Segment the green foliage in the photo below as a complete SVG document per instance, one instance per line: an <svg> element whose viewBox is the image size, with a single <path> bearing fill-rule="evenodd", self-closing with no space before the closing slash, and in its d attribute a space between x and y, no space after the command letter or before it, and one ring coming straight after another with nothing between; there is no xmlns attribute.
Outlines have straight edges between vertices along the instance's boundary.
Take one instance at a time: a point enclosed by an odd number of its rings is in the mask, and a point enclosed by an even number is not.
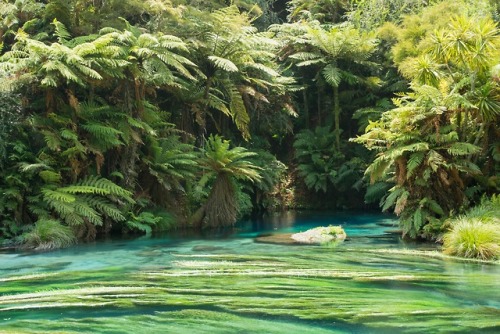
<svg viewBox="0 0 500 334"><path fill-rule="evenodd" d="M152 231L156 226L162 219L161 217L156 217L153 213L143 211L138 216L131 214L129 219L125 222L125 226L128 230L135 231L139 231L145 233L146 235L150 235Z"/></svg>
<svg viewBox="0 0 500 334"><path fill-rule="evenodd" d="M442 114L431 106L426 112L421 106L427 100L420 95L419 99L406 101L397 108L385 113L380 121L373 122L368 126L366 134L355 140L380 153L366 171L372 182L380 180L393 182L397 184L381 202L384 210L394 207L395 213L401 216L401 222L405 232L414 237L420 234L425 225L430 224L436 218L444 218L466 201L463 184L459 178L459 173L479 174L479 167L468 161L464 161L463 157L479 152L479 148L475 145L460 141L455 134L455 127L442 125ZM402 129L415 129L412 131L402 131Z"/></svg>
<svg viewBox="0 0 500 334"><path fill-rule="evenodd" d="M494 20L494 6L485 0L424 2L392 0L329 1L289 0L290 23L276 25L264 33L255 27L256 17L272 7L270 1L203 2L171 1L47 1L19 0L0 3L0 35L3 48L0 58L0 238L13 238L23 233L37 221L56 220L73 228L78 238L112 230L153 231L169 219L158 220L158 210L174 208L176 216L187 216L182 210L187 198L203 204L201 210L206 226L232 226L239 212L250 210L250 203L263 209L277 197L293 204L294 173L284 173L287 167L274 157L294 165L308 188L350 201L352 194L367 186L366 202L376 201L400 215L405 234L425 237L441 231L441 220L473 204L482 193L498 192L500 165L497 124L500 113L498 68L499 32ZM342 141L356 132L350 113L368 133L355 140L376 153L367 171L373 185L361 176L370 154ZM255 154L242 147L232 147L221 135L234 140L256 138L265 141L266 153ZM391 103L392 92L407 90L407 80L411 81L409 93L398 93ZM293 141L297 160L287 155ZM370 31L379 26L380 43ZM194 145L206 146L198 153Z"/></svg>
<svg viewBox="0 0 500 334"><path fill-rule="evenodd" d="M244 189L248 191L244 194L251 193L251 199L253 203L245 200L246 206L251 211L255 213L263 214L266 210L279 208L285 205L279 195L279 189L283 184L287 176L287 167L284 163L280 161L272 154L264 150L260 149L261 150L253 150L257 155L250 157L250 161L255 165L260 168L260 172L261 179L253 184L251 189ZM241 203L239 207L244 207Z"/></svg>
<svg viewBox="0 0 500 334"><path fill-rule="evenodd" d="M0 93L0 162L0 169L4 164L4 162L7 158L7 146L10 139L15 129L19 124L21 116L21 109L18 96L12 94L6 93Z"/></svg>
<svg viewBox="0 0 500 334"><path fill-rule="evenodd" d="M398 30L398 41L393 48L394 61L399 65L400 72L412 81L410 87L412 92L398 95L393 101L396 107L384 113L380 120L370 121L365 134L354 140L379 153L367 170L372 182L380 180L397 184L381 202L384 209L394 208L395 213L401 216L401 224L405 232L411 236L438 237L443 219L470 205L477 197L478 189L485 191L490 187L481 173L496 173L493 169L478 168L489 154L490 141L498 137L490 130L498 117L497 110L498 96L492 95L491 87L498 86L498 82L492 81L489 72L498 56L499 31L487 13L479 7L467 6L460 8L459 13L470 13L474 19L464 16L452 16L447 20L433 20L443 16L443 12L451 12L459 4L443 3L425 9L420 16L415 15L406 17L402 23L402 29Z"/></svg>
<svg viewBox="0 0 500 334"><path fill-rule="evenodd" d="M24 247L29 248L33 248L37 250L45 250L69 247L70 246L76 243L77 240L73 231L70 227L62 225L59 221L50 219L39 219L36 223L33 229L28 233L23 236L24 243Z"/></svg>
<svg viewBox="0 0 500 334"><path fill-rule="evenodd" d="M357 0L350 2L350 9L347 14L348 20L354 24L355 26L365 30L373 30L387 22L400 22L402 18L406 15L419 13L423 8L439 1L429 1L431 2L416 0L392 0L388 1L380 0Z"/></svg>
<svg viewBox="0 0 500 334"><path fill-rule="evenodd" d="M251 196L248 192L245 191L244 187L239 186L236 190L236 199L237 197L236 203L237 201L236 207L238 208L237 219L238 220L244 217L248 217L252 213L253 207Z"/></svg>
<svg viewBox="0 0 500 334"><path fill-rule="evenodd" d="M86 221L96 226L102 226L105 217L117 222L125 220L125 218L115 203L123 201L130 203L134 203L130 192L122 188L111 181L103 178L95 177L89 177L73 185L51 189L53 186L48 186L42 189L43 199L47 206L54 214L58 216L67 224L71 226L83 225Z"/></svg>
<svg viewBox="0 0 500 334"><path fill-rule="evenodd" d="M251 162L260 169L259 173L262 178L256 182L255 185L258 189L265 192L269 192L273 190L276 185L280 182L280 180L287 169L286 165L277 159L275 156L268 152L263 150L253 150L256 154L252 157L250 159Z"/></svg>
<svg viewBox="0 0 500 334"><path fill-rule="evenodd" d="M383 197L385 197L388 191L391 187L391 184L386 182L376 182L368 185L366 189L365 196L364 198L366 203L372 203L379 202L381 201Z"/></svg>
<svg viewBox="0 0 500 334"><path fill-rule="evenodd" d="M352 86L366 85L374 80L368 79L366 74L374 67L370 59L377 45L373 35L365 32L361 32L350 25L343 24L331 25L319 25L317 21L305 23L296 23L272 28L278 33L278 37L286 43L282 50L286 58L298 67L306 67L317 73L315 77L316 86L325 82L332 87L332 122L335 133L335 144L337 151L341 152L340 136L341 132L340 118L341 112L340 102L341 84Z"/></svg>
<svg viewBox="0 0 500 334"><path fill-rule="evenodd" d="M287 2L287 7L289 14L288 19L289 21L310 20L317 20L326 23L335 23L339 22L349 6L349 1L341 0L337 0L333 1L329 0L291 0Z"/></svg>
<svg viewBox="0 0 500 334"><path fill-rule="evenodd" d="M264 113L269 110L282 112L292 108L286 97L287 90L293 83L293 79L284 75L276 60L276 53L279 46L268 34L258 32L251 24L252 17L248 13L242 12L235 5L216 10L209 14L201 12L193 11L185 27L191 34L185 34L186 38L191 39L191 35L195 34L199 38L190 44L191 59L198 64L198 80L189 84L188 92L183 92L180 99L189 105L190 112L194 113L196 122L200 129L200 136L205 135L204 131L215 128L216 132L220 134L224 123L220 117L229 117L245 140L250 139L250 124L252 120L252 113Z"/></svg>
<svg viewBox="0 0 500 334"><path fill-rule="evenodd" d="M297 134L294 144L296 158L299 163L298 167L299 175L303 177L306 185L309 189L314 189L316 192L321 191L326 192L332 186L337 175L337 169L343 159L343 155L337 152L334 145L335 137L334 133L330 131L330 127L317 127L314 131L308 130L304 130Z"/></svg>
<svg viewBox="0 0 500 334"><path fill-rule="evenodd" d="M163 187L163 191L169 191L173 189L184 191L183 184L187 181L191 181L195 179L195 173L197 165L197 156L194 152L194 146L181 142L179 136L170 133L168 136L157 140L152 140L149 146L151 159L145 159L144 161L148 166L148 173L155 178L156 182Z"/></svg>

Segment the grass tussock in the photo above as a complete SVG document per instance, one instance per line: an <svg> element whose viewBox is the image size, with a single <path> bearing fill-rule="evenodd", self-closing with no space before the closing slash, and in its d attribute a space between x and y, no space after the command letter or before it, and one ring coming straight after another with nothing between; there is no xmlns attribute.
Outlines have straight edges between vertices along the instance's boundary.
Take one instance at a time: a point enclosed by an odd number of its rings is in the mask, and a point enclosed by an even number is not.
<svg viewBox="0 0 500 334"><path fill-rule="evenodd" d="M73 231L70 227L61 225L59 221L55 220L46 219L38 221L32 231L24 235L24 247L39 250L45 250L63 248L70 246L76 243L77 240Z"/></svg>
<svg viewBox="0 0 500 334"><path fill-rule="evenodd" d="M445 234L443 238L443 249L445 254L453 255L468 258L473 258L485 260L494 260L500 257L500 196L495 195L490 198L485 198L481 204L470 210L464 215L446 222L451 226L450 231Z"/></svg>
<svg viewBox="0 0 500 334"><path fill-rule="evenodd" d="M489 223L484 223L476 219L470 219L462 218L454 223L452 230L445 235L443 239L444 244L443 246L445 255L446 254L470 258L477 258L485 260L495 259L500 256L500 225Z"/></svg>

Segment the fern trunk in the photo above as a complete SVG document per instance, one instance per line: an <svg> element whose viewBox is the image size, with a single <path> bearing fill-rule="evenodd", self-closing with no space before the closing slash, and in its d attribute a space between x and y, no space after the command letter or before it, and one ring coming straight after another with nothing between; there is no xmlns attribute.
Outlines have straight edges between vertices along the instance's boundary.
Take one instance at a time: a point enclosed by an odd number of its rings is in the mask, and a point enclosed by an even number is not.
<svg viewBox="0 0 500 334"><path fill-rule="evenodd" d="M304 113L304 114L306 126L307 129L310 129L310 119L308 102L307 93L307 89L304 89L303 92Z"/></svg>
<svg viewBox="0 0 500 334"><path fill-rule="evenodd" d="M335 137L335 141L337 152L340 152L340 110L339 95L338 86L333 86L333 93L334 107L333 111L334 115L334 121Z"/></svg>
<svg viewBox="0 0 500 334"><path fill-rule="evenodd" d="M203 221L203 228L211 228L228 227L233 226L237 219L238 207L236 199L234 186L230 176L225 173L219 173L210 193L206 203L206 209Z"/></svg>
<svg viewBox="0 0 500 334"><path fill-rule="evenodd" d="M201 229L204 217L205 217L206 209L206 205L203 205L188 219L188 225L192 227L193 229L197 230Z"/></svg>
<svg viewBox="0 0 500 334"><path fill-rule="evenodd" d="M321 96L323 93L323 85L318 85L317 96L317 113L318 115L317 126L321 126L322 122L321 112L322 110L322 106Z"/></svg>
<svg viewBox="0 0 500 334"><path fill-rule="evenodd" d="M137 152L139 144L133 139L128 146L126 146L125 150L122 157L120 169L124 177L124 187L128 190L134 191L136 181L138 174L136 170L136 163L138 156Z"/></svg>
<svg viewBox="0 0 500 334"><path fill-rule="evenodd" d="M207 79L203 97L204 101L204 105L198 116L196 118L196 122L198 123L199 127L199 134L200 146L204 146L204 140L206 133L206 122L207 114L209 106L208 106L211 87L212 87L213 79L212 77L208 77Z"/></svg>

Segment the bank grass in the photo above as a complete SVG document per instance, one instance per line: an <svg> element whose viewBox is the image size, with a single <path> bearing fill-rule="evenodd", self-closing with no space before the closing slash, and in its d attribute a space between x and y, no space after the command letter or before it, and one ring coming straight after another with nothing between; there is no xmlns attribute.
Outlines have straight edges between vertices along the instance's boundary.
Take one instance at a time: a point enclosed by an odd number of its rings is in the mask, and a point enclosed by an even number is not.
<svg viewBox="0 0 500 334"><path fill-rule="evenodd" d="M35 227L31 231L23 236L24 243L24 247L37 250L48 250L68 247L76 243L77 240L73 231L70 227L62 225L59 221L50 219L41 219L36 222Z"/></svg>
<svg viewBox="0 0 500 334"><path fill-rule="evenodd" d="M483 260L496 260L500 255L500 224L484 223L477 219L473 219L461 218L453 224L452 230L446 234L443 239L443 248L445 254L459 256L467 258L475 258Z"/></svg>
<svg viewBox="0 0 500 334"><path fill-rule="evenodd" d="M454 219L448 220L447 223L451 228L443 237L443 250L445 254L453 255L468 258L472 258L484 260L494 260L500 258L500 196L494 195L490 198L486 198L477 206L468 211L467 213Z"/></svg>

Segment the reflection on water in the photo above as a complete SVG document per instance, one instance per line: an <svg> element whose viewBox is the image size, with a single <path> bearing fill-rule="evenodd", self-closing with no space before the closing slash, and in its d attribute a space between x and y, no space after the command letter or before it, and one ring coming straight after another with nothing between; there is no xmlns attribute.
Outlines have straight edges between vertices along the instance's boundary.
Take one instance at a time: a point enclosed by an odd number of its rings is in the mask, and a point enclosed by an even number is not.
<svg viewBox="0 0 500 334"><path fill-rule="evenodd" d="M0 253L0 329L13 333L156 333L375 333L500 332L500 265L466 262L442 257L431 251L440 249L438 245L409 242L390 232L396 228L393 217L377 214L289 212L256 221L242 221L232 230L197 233L182 231L159 236L122 239L110 239L47 253L11 252ZM350 238L335 247L283 245L257 243L254 238L260 235L291 233L328 225L342 225Z"/></svg>

